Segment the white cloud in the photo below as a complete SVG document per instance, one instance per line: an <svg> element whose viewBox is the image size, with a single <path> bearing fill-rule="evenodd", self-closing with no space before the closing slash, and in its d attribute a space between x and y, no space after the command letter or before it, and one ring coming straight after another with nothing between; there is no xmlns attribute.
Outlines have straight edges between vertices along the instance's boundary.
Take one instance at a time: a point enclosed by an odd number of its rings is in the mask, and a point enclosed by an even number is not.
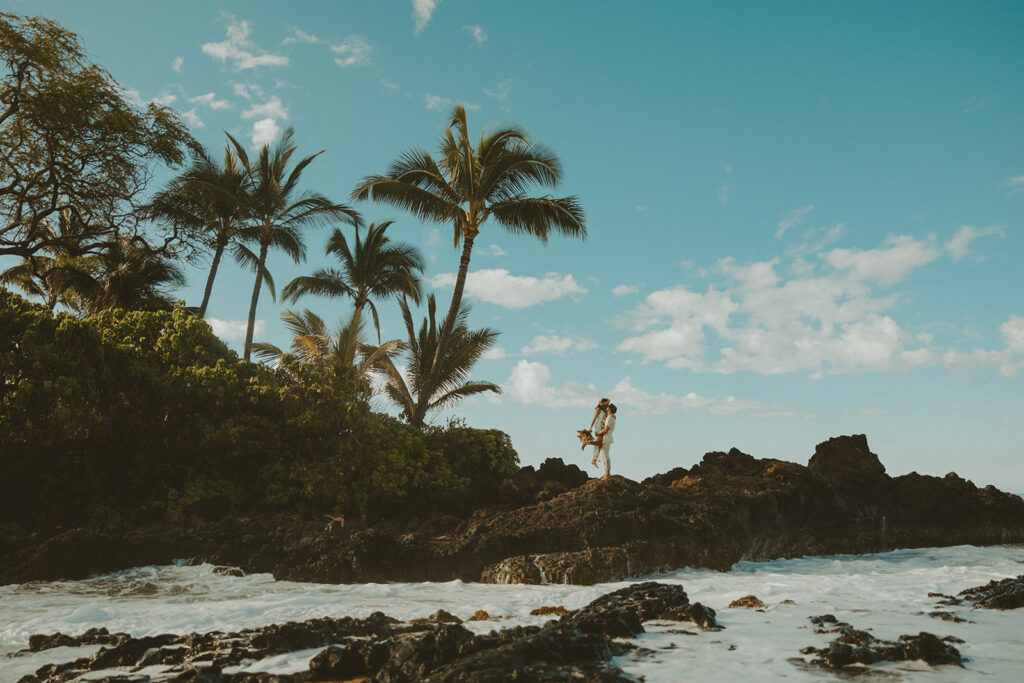
<svg viewBox="0 0 1024 683"><path fill-rule="evenodd" d="M246 99L251 99L255 96L260 95L262 91L259 86L251 84L235 83L233 87L235 94Z"/></svg>
<svg viewBox="0 0 1024 683"><path fill-rule="evenodd" d="M443 111L449 110L456 102L452 99L435 95L427 92L425 96L426 107L428 110ZM476 111L480 109L480 105L464 102L460 102L467 110Z"/></svg>
<svg viewBox="0 0 1024 683"><path fill-rule="evenodd" d="M573 407L586 408L594 406L601 396L593 385L582 386L575 383L568 383L558 388L549 386L551 375L549 367L543 363L520 360L513 370L504 387L504 393L514 400L527 405L539 405L551 408Z"/></svg>
<svg viewBox="0 0 1024 683"><path fill-rule="evenodd" d="M289 118L289 114L288 110L277 96L272 96L268 101L262 104L255 104L242 113L242 117L248 119L259 118L285 119Z"/></svg>
<svg viewBox="0 0 1024 683"><path fill-rule="evenodd" d="M778 224L778 229L775 235L776 239L780 238L789 228L800 225L814 208L813 204L791 210Z"/></svg>
<svg viewBox="0 0 1024 683"><path fill-rule="evenodd" d="M796 255L787 278L781 277L781 259L741 264L730 258L720 260L715 271L720 279L702 293L680 285L656 291L618 319L632 333L618 344L617 351L638 355L643 362L658 362L674 369L727 374L745 371L761 374L805 373L813 379L829 374L861 372L902 372L925 366L944 366L952 371L997 367L1003 375L1012 376L1024 369L1024 317L1014 315L999 328L1006 346L996 350L943 348L931 334L905 329L891 313L901 299L899 292L878 293L880 288L892 286L915 268L936 259L943 251L926 242L906 237L889 238L882 248L866 250L834 250L822 255L820 269ZM945 247L954 256L957 247Z"/></svg>
<svg viewBox="0 0 1024 683"><path fill-rule="evenodd" d="M316 44L322 42L317 36L307 33L296 27L290 27L290 35L282 41L282 45L286 45L299 42L310 44Z"/></svg>
<svg viewBox="0 0 1024 683"><path fill-rule="evenodd" d="M395 83L387 78L382 78L378 81L382 87L391 92L399 91L400 86Z"/></svg>
<svg viewBox="0 0 1024 683"><path fill-rule="evenodd" d="M807 417L811 414L763 404L755 400L740 399L730 396L723 398L704 397L692 392L681 396L662 393L652 394L634 386L630 377L625 377L609 391L600 392L593 384L581 385L574 382L568 382L559 387L551 386L551 369L543 363L520 360L513 370L504 387L505 395L520 403L548 408L573 408L590 410L603 395L611 397L619 410L618 415L633 413L641 415L651 414L656 415L674 412L704 412L719 415L735 415L742 414L757 417Z"/></svg>
<svg viewBox="0 0 1024 683"><path fill-rule="evenodd" d="M150 102L159 106L167 107L174 103L177 99L177 96L169 93L165 93L151 99Z"/></svg>
<svg viewBox="0 0 1024 683"><path fill-rule="evenodd" d="M1024 175L1008 178L1004 184L1009 189L1006 196L1011 196L1024 191Z"/></svg>
<svg viewBox="0 0 1024 683"><path fill-rule="evenodd" d="M559 355L563 355L567 353L585 351L597 348L597 344L590 340L582 338L575 338L539 335L534 337L528 344L521 349L521 353L525 354L536 353L553 353Z"/></svg>
<svg viewBox="0 0 1024 683"><path fill-rule="evenodd" d="M488 248L488 252L490 256L499 257L506 256L507 254L504 249L499 246L500 245L492 244Z"/></svg>
<svg viewBox="0 0 1024 683"><path fill-rule="evenodd" d="M181 112L181 117L190 127L197 128L201 128L205 125L201 118L196 113L195 107L189 110Z"/></svg>
<svg viewBox="0 0 1024 683"><path fill-rule="evenodd" d="M370 64L370 54L374 48L363 38L357 35L352 35L345 39L343 43L331 46L331 51L338 55L334 60L337 65L345 68L353 66L364 66Z"/></svg>
<svg viewBox="0 0 1024 683"><path fill-rule="evenodd" d="M721 203L725 204L729 202L730 198L731 185L721 185L716 192L716 194Z"/></svg>
<svg viewBox="0 0 1024 683"><path fill-rule="evenodd" d="M725 163L720 163L720 167L726 175L731 174L733 167Z"/></svg>
<svg viewBox="0 0 1024 683"><path fill-rule="evenodd" d="M639 212L644 212L648 210L648 206L645 204L638 204L635 206L635 210Z"/></svg>
<svg viewBox="0 0 1024 683"><path fill-rule="evenodd" d="M461 27L463 31L469 33L473 38L477 46L482 46L487 39L488 38L486 32L482 26L478 25L465 25Z"/></svg>
<svg viewBox="0 0 1024 683"><path fill-rule="evenodd" d="M258 48L249 38L251 28L247 20L239 20L234 16L225 14L224 17L228 23L226 40L219 42L212 42L206 43L201 47L204 53L220 61L232 63L237 70L249 69L267 66L274 67L288 66L289 61L286 56L271 53Z"/></svg>
<svg viewBox="0 0 1024 683"><path fill-rule="evenodd" d="M612 291L613 296L620 297L636 294L638 292L638 288L635 286L622 284L615 287Z"/></svg>
<svg viewBox="0 0 1024 683"><path fill-rule="evenodd" d="M254 146L258 148L271 144L279 138L281 128L273 118L266 118L258 121L254 122L251 134L251 139Z"/></svg>
<svg viewBox="0 0 1024 683"><path fill-rule="evenodd" d="M226 109L231 107L230 101L224 100L218 100L213 92L205 94L190 98L189 98L188 102L199 104L210 108L214 110Z"/></svg>
<svg viewBox="0 0 1024 683"><path fill-rule="evenodd" d="M226 340L244 340L247 329L247 321L243 320L233 321L209 317L205 319L210 325L214 333L219 337ZM254 335L264 334L266 328L266 324L264 320L256 320L254 324Z"/></svg>
<svg viewBox="0 0 1024 683"><path fill-rule="evenodd" d="M425 98L427 110L443 111L451 108L454 103L452 99L430 94L432 93L426 93Z"/></svg>
<svg viewBox="0 0 1024 683"><path fill-rule="evenodd" d="M542 278L511 275L507 269L485 269L469 273L466 280L465 293L469 296L506 308L523 308L550 302L569 295L584 295L589 291L579 285L571 274L548 273ZM435 276L430 283L436 288L455 286L456 274L446 273Z"/></svg>
<svg viewBox="0 0 1024 683"><path fill-rule="evenodd" d="M825 255L826 262L834 268L847 271L852 278L858 280L873 280L884 286L895 284L915 268L932 262L940 255L939 250L928 244L909 236L889 236L883 248L867 250L843 249L834 249Z"/></svg>
<svg viewBox="0 0 1024 683"><path fill-rule="evenodd" d="M1000 326L1000 331L1006 344L1008 349L1016 353L1024 353L1024 317L1017 315L1011 315L1009 320L1004 323Z"/></svg>
<svg viewBox="0 0 1024 683"><path fill-rule="evenodd" d="M422 32L430 21L434 11L441 0L412 0L413 11L413 15L415 22L415 28L414 33L418 34Z"/></svg>
<svg viewBox="0 0 1024 683"><path fill-rule="evenodd" d="M489 360L500 360L506 358L508 355L507 351L502 347L498 346L494 346L486 351L482 356L482 359Z"/></svg>
<svg viewBox="0 0 1024 683"><path fill-rule="evenodd" d="M946 243L945 248L955 260L963 260L969 253L969 245L976 239L980 237L991 236L1004 236L1005 234L1001 227L995 225L982 228L977 228L965 225L961 227L954 237Z"/></svg>
<svg viewBox="0 0 1024 683"><path fill-rule="evenodd" d="M182 68L184 61L182 57L178 56L172 61L171 68L176 72L180 72Z"/></svg>
<svg viewBox="0 0 1024 683"><path fill-rule="evenodd" d="M488 89L485 88L483 92L488 97L494 98L500 101L504 101L508 96L513 85L518 79L518 77L511 77L498 83L494 90Z"/></svg>

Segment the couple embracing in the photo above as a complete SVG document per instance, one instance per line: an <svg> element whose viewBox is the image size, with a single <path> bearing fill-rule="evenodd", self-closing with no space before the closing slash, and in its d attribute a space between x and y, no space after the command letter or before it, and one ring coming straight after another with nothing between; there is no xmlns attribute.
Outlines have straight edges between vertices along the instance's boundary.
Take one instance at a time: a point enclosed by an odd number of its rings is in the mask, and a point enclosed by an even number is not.
<svg viewBox="0 0 1024 683"><path fill-rule="evenodd" d="M593 441L594 453L591 464L597 468L599 459L603 459L605 471L603 478L608 478L610 474L610 462L609 455L610 447L614 441L613 434L615 428L617 408L608 398L602 398L596 406L591 425L592 430L596 428Z"/></svg>

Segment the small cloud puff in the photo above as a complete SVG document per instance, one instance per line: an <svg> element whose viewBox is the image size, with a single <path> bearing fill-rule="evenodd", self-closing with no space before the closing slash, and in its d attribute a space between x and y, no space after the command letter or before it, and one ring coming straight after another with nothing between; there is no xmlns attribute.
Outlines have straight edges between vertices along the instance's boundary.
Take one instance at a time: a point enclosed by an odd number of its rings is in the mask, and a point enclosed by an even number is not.
<svg viewBox="0 0 1024 683"><path fill-rule="evenodd" d="M219 337L226 340L244 340L247 330L247 321L243 320L234 321L230 320L223 320L209 316L206 320L210 325L214 333ZM256 320L254 326L254 334L263 334L266 328L266 324L264 320Z"/></svg>
<svg viewBox="0 0 1024 683"><path fill-rule="evenodd" d="M473 38L475 43L478 47L483 45L486 41L488 37L483 27L479 25L465 25L461 27L463 31L469 33Z"/></svg>

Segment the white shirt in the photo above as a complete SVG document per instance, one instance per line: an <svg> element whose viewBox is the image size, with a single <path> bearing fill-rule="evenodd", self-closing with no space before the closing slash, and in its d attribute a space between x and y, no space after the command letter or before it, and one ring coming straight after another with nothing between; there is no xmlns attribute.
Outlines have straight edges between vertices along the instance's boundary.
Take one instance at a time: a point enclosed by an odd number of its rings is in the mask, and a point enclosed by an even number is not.
<svg viewBox="0 0 1024 683"><path fill-rule="evenodd" d="M607 430L603 437L603 443L610 444L614 442L613 435L616 419L614 414L608 414L604 421L604 426Z"/></svg>

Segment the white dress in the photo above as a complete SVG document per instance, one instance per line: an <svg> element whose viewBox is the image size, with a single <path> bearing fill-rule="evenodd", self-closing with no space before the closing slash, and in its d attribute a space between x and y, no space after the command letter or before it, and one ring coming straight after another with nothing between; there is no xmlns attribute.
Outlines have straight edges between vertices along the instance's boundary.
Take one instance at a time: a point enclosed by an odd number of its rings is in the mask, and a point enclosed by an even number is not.
<svg viewBox="0 0 1024 683"><path fill-rule="evenodd" d="M610 459L609 457L610 447L614 441L613 435L615 426L615 415L607 415L602 428L608 428L602 439L602 444L600 448L597 452L595 458L603 458L605 467L606 474L610 474Z"/></svg>

